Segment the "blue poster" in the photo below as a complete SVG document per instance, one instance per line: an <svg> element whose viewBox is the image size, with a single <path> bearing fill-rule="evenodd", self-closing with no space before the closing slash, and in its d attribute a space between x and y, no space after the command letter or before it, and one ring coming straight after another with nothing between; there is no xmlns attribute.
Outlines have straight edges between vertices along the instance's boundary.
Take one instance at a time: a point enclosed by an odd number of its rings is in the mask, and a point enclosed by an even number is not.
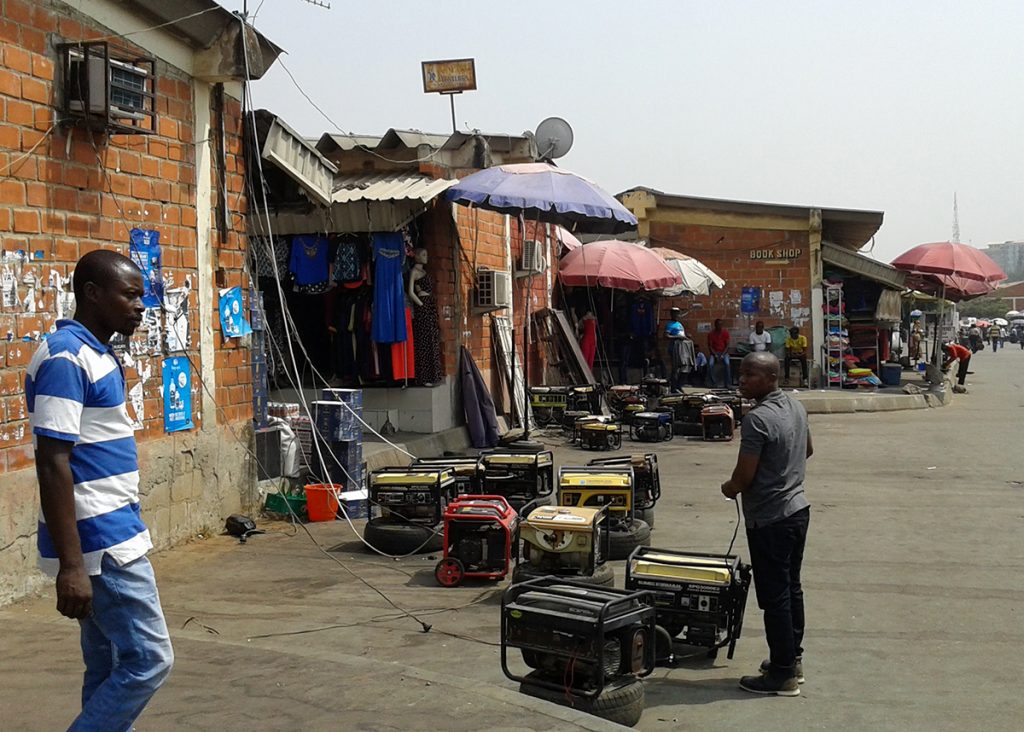
<svg viewBox="0 0 1024 732"><path fill-rule="evenodd" d="M163 401L164 423L165 432L173 432L192 429L194 425L192 418L191 397L191 381L190 362L185 358L170 357L163 360L162 368L163 384Z"/></svg>
<svg viewBox="0 0 1024 732"><path fill-rule="evenodd" d="M242 302L242 293L240 287L233 287L220 291L220 318L222 333L225 338L245 336L253 331L245 317Z"/></svg>
<svg viewBox="0 0 1024 732"><path fill-rule="evenodd" d="M130 252L131 258L142 271L144 280L144 293L142 301L146 308L161 307L163 296L163 284L161 266L161 252L159 242L159 232L134 228L130 231Z"/></svg>
<svg viewBox="0 0 1024 732"><path fill-rule="evenodd" d="M741 298L741 313L757 313L760 309L760 298L761 292L759 287L743 287Z"/></svg>

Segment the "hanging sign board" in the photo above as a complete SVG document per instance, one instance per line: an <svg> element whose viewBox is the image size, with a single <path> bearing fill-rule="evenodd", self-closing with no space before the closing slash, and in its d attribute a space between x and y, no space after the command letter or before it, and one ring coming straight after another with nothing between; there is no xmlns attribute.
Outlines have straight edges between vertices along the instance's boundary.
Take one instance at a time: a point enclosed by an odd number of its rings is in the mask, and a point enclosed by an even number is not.
<svg viewBox="0 0 1024 732"><path fill-rule="evenodd" d="M424 93L438 93L447 94L460 93L464 91L476 90L475 59L470 58L466 59L426 61L421 63Z"/></svg>

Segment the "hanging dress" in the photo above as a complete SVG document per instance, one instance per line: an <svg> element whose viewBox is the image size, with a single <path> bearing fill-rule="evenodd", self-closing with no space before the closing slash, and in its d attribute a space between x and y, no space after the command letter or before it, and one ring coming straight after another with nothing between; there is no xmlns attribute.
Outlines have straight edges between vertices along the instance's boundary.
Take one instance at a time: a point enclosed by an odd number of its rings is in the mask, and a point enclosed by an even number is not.
<svg viewBox="0 0 1024 732"><path fill-rule="evenodd" d="M582 320L583 332L580 342L580 348L588 367L593 368L597 349L597 319L593 317L586 317Z"/></svg>
<svg viewBox="0 0 1024 732"><path fill-rule="evenodd" d="M415 344L415 367L417 382L422 385L433 385L444 381L444 372L441 355L440 335L436 299L434 292L434 283L430 275L424 274L414 285L417 294L423 305L413 305L413 318L412 325Z"/></svg>
<svg viewBox="0 0 1024 732"><path fill-rule="evenodd" d="M373 235L374 275L374 293L372 331L373 342L382 343L400 343L406 341L407 335L402 271L405 258L405 247L402 233L377 233Z"/></svg>

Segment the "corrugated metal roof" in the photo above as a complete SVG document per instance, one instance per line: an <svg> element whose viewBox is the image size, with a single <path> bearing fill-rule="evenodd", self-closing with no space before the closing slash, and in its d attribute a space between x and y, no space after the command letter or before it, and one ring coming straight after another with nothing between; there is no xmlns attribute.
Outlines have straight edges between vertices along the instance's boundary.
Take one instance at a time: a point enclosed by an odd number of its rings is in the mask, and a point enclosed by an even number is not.
<svg viewBox="0 0 1024 732"><path fill-rule="evenodd" d="M434 179L424 175L394 174L375 174L370 175L339 177L335 179L332 200L336 205L358 201L389 201L416 200L426 203L455 184L458 180L446 179Z"/></svg>
<svg viewBox="0 0 1024 732"><path fill-rule="evenodd" d="M332 145L344 151L348 151L361 146L373 148L381 141L382 137L378 136L364 135L353 135L334 133L324 133L316 144L317 149L324 154L331 151Z"/></svg>
<svg viewBox="0 0 1024 732"><path fill-rule="evenodd" d="M315 200L325 206L330 204L336 168L311 145L277 116L266 110L257 110L256 115L261 133L261 156L283 170Z"/></svg>
<svg viewBox="0 0 1024 732"><path fill-rule="evenodd" d="M822 241L822 258L824 262L844 269L894 289L903 289L906 281L906 273L891 266L857 253L828 241Z"/></svg>

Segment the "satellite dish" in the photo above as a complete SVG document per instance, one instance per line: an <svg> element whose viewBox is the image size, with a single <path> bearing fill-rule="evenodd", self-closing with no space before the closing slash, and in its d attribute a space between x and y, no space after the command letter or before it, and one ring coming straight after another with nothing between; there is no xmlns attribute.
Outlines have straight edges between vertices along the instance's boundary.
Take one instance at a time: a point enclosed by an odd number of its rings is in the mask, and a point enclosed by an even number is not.
<svg viewBox="0 0 1024 732"><path fill-rule="evenodd" d="M558 117L549 117L541 122L536 129L535 135L539 156L543 159L554 159L562 157L569 152L573 143L573 130L567 121Z"/></svg>

